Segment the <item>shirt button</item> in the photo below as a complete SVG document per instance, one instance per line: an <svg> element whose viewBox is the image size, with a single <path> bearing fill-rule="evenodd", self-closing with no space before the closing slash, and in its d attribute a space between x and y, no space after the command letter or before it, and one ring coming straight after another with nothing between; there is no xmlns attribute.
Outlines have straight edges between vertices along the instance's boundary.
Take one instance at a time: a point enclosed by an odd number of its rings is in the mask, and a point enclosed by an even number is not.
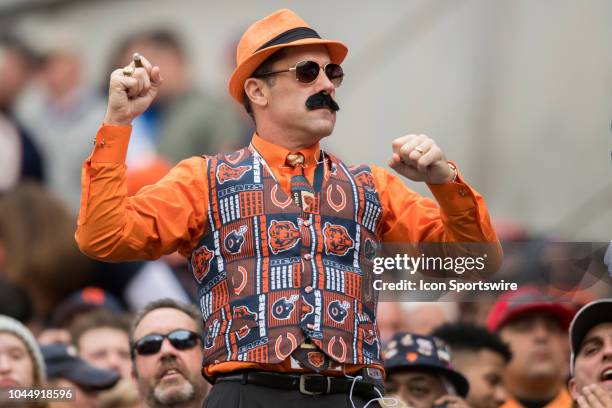
<svg viewBox="0 0 612 408"><path fill-rule="evenodd" d="M314 330L315 327L314 324L307 324L306 327L311 330Z"/></svg>
<svg viewBox="0 0 612 408"><path fill-rule="evenodd" d="M459 192L460 196L464 197L466 196L466 192L465 189L460 189Z"/></svg>
<svg viewBox="0 0 612 408"><path fill-rule="evenodd" d="M308 219L304 221L303 224L306 227L310 227L312 224L312 222Z"/></svg>
<svg viewBox="0 0 612 408"><path fill-rule="evenodd" d="M306 293L311 293L313 291L313 287L309 285L310 286L306 286L304 290L305 290Z"/></svg>
<svg viewBox="0 0 612 408"><path fill-rule="evenodd" d="M303 258L308 261L312 259L312 255L309 253L307 253L303 255Z"/></svg>

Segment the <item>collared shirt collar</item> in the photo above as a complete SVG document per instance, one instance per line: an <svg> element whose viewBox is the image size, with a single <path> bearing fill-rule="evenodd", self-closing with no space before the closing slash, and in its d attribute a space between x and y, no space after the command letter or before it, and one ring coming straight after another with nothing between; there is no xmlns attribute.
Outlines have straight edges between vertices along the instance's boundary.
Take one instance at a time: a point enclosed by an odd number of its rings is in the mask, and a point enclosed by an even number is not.
<svg viewBox="0 0 612 408"><path fill-rule="evenodd" d="M262 138L255 132L251 141L252 145L263 158L270 167L275 168L284 168L287 156L292 153L299 153L303 154L305 158L304 167L316 166L320 155L320 145L318 142L311 146L297 151L292 151L281 146L277 145Z"/></svg>

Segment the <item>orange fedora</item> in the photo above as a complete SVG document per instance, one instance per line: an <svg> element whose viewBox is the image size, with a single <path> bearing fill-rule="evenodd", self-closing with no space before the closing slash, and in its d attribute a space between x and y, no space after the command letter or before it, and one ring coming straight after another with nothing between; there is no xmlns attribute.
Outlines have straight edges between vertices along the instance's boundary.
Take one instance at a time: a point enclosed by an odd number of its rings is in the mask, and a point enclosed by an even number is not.
<svg viewBox="0 0 612 408"><path fill-rule="evenodd" d="M236 59L237 66L230 78L228 86L230 95L239 103L243 103L244 83L264 60L281 48L312 44L321 44L327 47L332 62L339 64L343 61L348 52L347 46L341 42L323 39L301 18L293 11L286 9L281 9L251 25L242 36L237 46Z"/></svg>

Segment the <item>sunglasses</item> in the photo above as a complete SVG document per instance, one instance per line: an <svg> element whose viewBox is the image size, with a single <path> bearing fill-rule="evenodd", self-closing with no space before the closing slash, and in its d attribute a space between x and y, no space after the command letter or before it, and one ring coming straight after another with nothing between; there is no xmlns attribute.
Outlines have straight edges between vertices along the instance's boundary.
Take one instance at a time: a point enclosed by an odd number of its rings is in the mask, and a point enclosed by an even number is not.
<svg viewBox="0 0 612 408"><path fill-rule="evenodd" d="M318 78L320 70L322 69L328 78L336 88L341 85L344 75L342 67L338 64L330 63L320 66L317 62L311 61L300 61L290 68L283 70L267 72L254 75L255 77L259 77L294 71L295 73L296 80L303 83L312 83Z"/></svg>
<svg viewBox="0 0 612 408"><path fill-rule="evenodd" d="M132 347L132 353L142 355L152 355L158 353L165 338L167 338L173 347L178 350L185 350L190 349L196 346L200 338L198 334L188 330L179 329L164 335L160 334L150 334L143 337L134 343Z"/></svg>

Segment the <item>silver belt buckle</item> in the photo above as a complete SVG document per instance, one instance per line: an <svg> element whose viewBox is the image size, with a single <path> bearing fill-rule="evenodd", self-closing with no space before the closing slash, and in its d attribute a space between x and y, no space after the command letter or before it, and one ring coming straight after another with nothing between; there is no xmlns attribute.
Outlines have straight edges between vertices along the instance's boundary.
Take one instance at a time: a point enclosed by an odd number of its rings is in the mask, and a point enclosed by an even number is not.
<svg viewBox="0 0 612 408"><path fill-rule="evenodd" d="M318 374L301 374L299 380L299 389L300 393L307 395L312 395L329 394L331 389L331 378L327 376L325 376ZM326 378L327 382L327 388L326 392L315 392L309 391L305 389L305 383L306 377L322 377Z"/></svg>

